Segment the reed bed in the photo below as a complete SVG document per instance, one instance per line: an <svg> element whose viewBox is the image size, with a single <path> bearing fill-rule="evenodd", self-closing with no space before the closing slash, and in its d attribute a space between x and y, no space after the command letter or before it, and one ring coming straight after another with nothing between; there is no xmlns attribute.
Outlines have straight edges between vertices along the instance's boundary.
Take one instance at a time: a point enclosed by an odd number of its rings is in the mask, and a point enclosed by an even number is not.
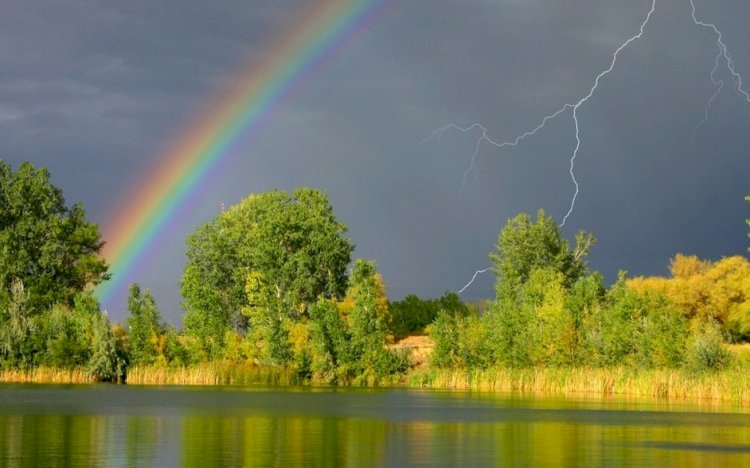
<svg viewBox="0 0 750 468"><path fill-rule="evenodd" d="M97 381L95 377L86 372L82 369L68 369L48 367L37 367L26 369L4 369L0 370L0 382L11 383L38 383L61 384L81 384L94 383Z"/></svg>
<svg viewBox="0 0 750 468"><path fill-rule="evenodd" d="M380 386L400 386L445 389L476 390L494 392L548 393L562 395L607 395L724 401L750 406L750 374L747 367L735 365L721 371L697 372L684 369L640 369L632 367L592 368L560 368L546 367L514 369L510 368L495 368L486 370L430 369L411 370L403 379L377 383ZM225 361L215 361L184 367L172 367L160 365L135 366L128 369L127 383L145 385L257 385L278 386L310 383L299 378L293 369ZM82 369L65 369L46 367L29 369L0 369L0 382L12 383L67 383L82 384L95 383L96 379Z"/></svg>
<svg viewBox="0 0 750 468"><path fill-rule="evenodd" d="M414 387L510 392L540 392L566 395L579 394L645 396L663 398L712 400L729 401L745 405L750 403L750 374L747 369L733 368L717 372L695 372L683 369L668 370L664 369L640 369L628 367L608 368L545 368L472 370L436 369L411 374L408 378L408 385Z"/></svg>
<svg viewBox="0 0 750 468"><path fill-rule="evenodd" d="M281 385L293 385L302 383L293 370L281 367L260 366L249 363L241 363L221 361L215 361L184 367L172 367L156 365L150 366L135 366L128 369L127 384L154 385L255 385L259 384L272 386Z"/></svg>

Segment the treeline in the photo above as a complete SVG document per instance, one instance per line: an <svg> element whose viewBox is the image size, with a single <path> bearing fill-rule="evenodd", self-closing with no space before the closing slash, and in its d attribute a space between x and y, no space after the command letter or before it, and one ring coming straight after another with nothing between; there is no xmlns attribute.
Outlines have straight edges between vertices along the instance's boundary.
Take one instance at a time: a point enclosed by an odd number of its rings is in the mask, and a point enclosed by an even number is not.
<svg viewBox="0 0 750 468"><path fill-rule="evenodd" d="M651 292L663 295L676 307L689 322L691 329L697 330L707 323L716 323L729 342L741 342L750 340L750 263L746 258L739 256L728 257L715 262L701 260L696 257L679 254L671 262L670 267L671 277L639 277L628 280L626 284L631 289L638 292Z"/></svg>
<svg viewBox="0 0 750 468"><path fill-rule="evenodd" d="M151 294L132 285L129 302L130 316L128 320L129 335L128 352L130 367L190 366L205 362L228 362L279 368L293 371L295 382L313 381L321 383L372 384L396 379L409 368L408 355L386 349L386 344L391 341L388 304L382 280L375 270L375 263L357 259L348 280L346 294L339 298L320 297L309 305L303 316L298 308L286 314L271 315L274 309L254 303L247 305L243 312L250 317L240 329L226 325L215 336L207 336L205 328L216 326L209 323L204 327L193 326L178 334L173 328L162 323ZM213 338L222 339L218 346Z"/></svg>
<svg viewBox="0 0 750 468"><path fill-rule="evenodd" d="M410 356L389 346L398 339L415 334L429 334L435 344L430 365L445 371L541 368L611 368L616 367L699 370L724 368L732 361L724 343L750 340L750 263L743 257L730 257L714 263L679 255L671 262L672 278L626 278L625 273L608 289L601 274L590 270L586 261L596 238L582 230L570 245L555 222L540 209L535 220L523 213L509 220L501 231L495 251L490 256L496 280L495 298L479 305L464 304L454 292L433 300L412 295L391 303L374 261L350 258L354 248L324 193L308 188L251 195L198 228L186 240L187 263L180 283L185 315L181 331L165 323L150 292L132 284L127 302L128 316L124 325L111 324L92 295L93 287L108 279L107 266L100 254L102 244L97 226L86 221L82 206L66 207L60 190L51 185L47 171L25 163L15 172L0 162L0 370L49 368L77 369L98 380L125 381L129 370L142 377L162 369L210 368L213 363L225 370L243 366L293 376L292 381L343 384L370 384L401 381L411 366Z"/></svg>
<svg viewBox="0 0 750 468"><path fill-rule="evenodd" d="M356 260L348 273L353 245L344 235L348 229L336 219L326 195L316 189L300 188L291 193L273 191L249 197L197 229L187 240L188 261L181 283L186 313L182 332L164 323L151 293L131 285L126 326L112 325L92 295L93 287L109 278L106 264L100 256L102 244L97 226L87 221L82 206L66 207L61 191L50 183L48 171L24 162L15 173L9 165L0 163L0 370L28 370L44 367L81 370L97 380L125 380L129 368L148 366L187 366L207 362L227 361L292 370L299 381L310 380L331 383L372 383L402 376L409 364L408 357L385 346L393 339L390 310L384 284L372 261Z"/></svg>
<svg viewBox="0 0 750 468"><path fill-rule="evenodd" d="M556 223L540 209L535 222L524 213L510 220L500 234L496 252L491 255L497 280L496 298L485 315L461 317L442 313L432 325L430 332L436 343L432 364L438 367L484 369L498 366L515 368L547 366L562 367L593 367L634 366L644 368L720 369L728 364L729 355L724 344L726 337L746 338L743 326L750 317L750 289L747 260L737 257L723 260L715 265L679 255L672 263L676 279L626 279L624 272L609 290L604 287L602 274L588 270L586 259L595 237L585 232L578 233L575 246L571 246L562 236ZM706 275L705 282L694 281L699 274Z"/></svg>

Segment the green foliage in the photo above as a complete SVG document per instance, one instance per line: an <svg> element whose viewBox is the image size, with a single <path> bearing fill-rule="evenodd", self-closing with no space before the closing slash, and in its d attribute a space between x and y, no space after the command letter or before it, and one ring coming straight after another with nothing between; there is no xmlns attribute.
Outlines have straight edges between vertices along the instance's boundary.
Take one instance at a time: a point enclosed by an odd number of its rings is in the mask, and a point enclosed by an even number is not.
<svg viewBox="0 0 750 468"><path fill-rule="evenodd" d="M587 333L586 354L591 364L605 366L631 364L643 367L678 367L685 363L687 342L689 335L687 323L678 310L665 296L653 293L638 293L627 287L624 273L607 295L599 313L589 316L586 323Z"/></svg>
<svg viewBox="0 0 750 468"><path fill-rule="evenodd" d="M192 262L188 261L181 282L182 294L184 298L183 306L187 312L183 317L185 333L190 337L190 350L191 360L196 362L220 356L225 345L224 338L226 332L230 330L230 318L227 289L218 289L223 286L218 284L222 275L214 271L209 274L215 278L209 280L205 271L201 271L200 267ZM221 268L221 262L218 258L215 265Z"/></svg>
<svg viewBox="0 0 750 468"><path fill-rule="evenodd" d="M62 305L56 305L42 316L41 334L46 340L46 351L43 355L41 365L64 368L86 367L93 353L92 346L93 330L95 317L99 315L98 305L93 297L89 295L80 295L76 297L74 308L70 309Z"/></svg>
<svg viewBox="0 0 750 468"><path fill-rule="evenodd" d="M733 341L750 341L750 261L741 256L727 257L715 262L701 260L696 257L677 254L670 264L672 278L656 277L639 277L628 281L628 287L634 290L657 292L668 297L686 318L690 319L692 327L697 330L709 322L717 322Z"/></svg>
<svg viewBox="0 0 750 468"><path fill-rule="evenodd" d="M490 255L497 279L496 291L499 299L512 298L514 292L527 281L534 270L541 269L549 269L562 274L565 287L569 287L587 271L586 260L590 248L595 242L593 235L582 231L577 234L575 249L571 250L569 243L563 238L559 227L542 209L537 212L537 220L533 223L527 214L523 213L509 220L499 235L496 252Z"/></svg>
<svg viewBox="0 0 750 468"><path fill-rule="evenodd" d="M696 336L691 340L688 361L689 368L696 371L719 370L726 368L730 360L730 355L722 340L721 329L717 323L713 322L706 323Z"/></svg>
<svg viewBox="0 0 750 468"><path fill-rule="evenodd" d="M333 299L322 299L310 307L310 326L314 350L312 358L311 369L314 374L319 376L320 380L327 383L334 383L341 377L345 378L347 373L346 364L353 361L350 345L350 334L347 326L339 312L338 304Z"/></svg>
<svg viewBox="0 0 750 468"><path fill-rule="evenodd" d="M408 295L401 301L393 302L390 306L392 321L391 329L396 338L401 338L409 335L424 333L425 328L435 320L441 310L453 315L464 316L469 315L469 310L456 293L446 292L440 299L424 300L415 295Z"/></svg>
<svg viewBox="0 0 750 468"><path fill-rule="evenodd" d="M33 365L36 351L33 342L36 327L32 317L29 317L27 307L29 299L29 295L20 279L16 279L11 285L9 301L0 311L0 367L14 367L25 368Z"/></svg>
<svg viewBox="0 0 750 468"><path fill-rule="evenodd" d="M260 348L260 356L266 364L281 365L288 363L293 359L289 331L294 314L285 309L281 299L267 290L265 283L260 278L260 274L253 272L248 275L246 286L248 304L243 311L243 316L247 319L249 327L248 335Z"/></svg>
<svg viewBox="0 0 750 468"><path fill-rule="evenodd" d="M275 359L283 361L289 356L283 348L285 319L306 318L309 305L319 297L336 298L343 294L346 283L345 272L353 247L344 236L347 228L335 218L327 198L321 191L301 187L290 194L280 191L273 191L248 197L190 235L187 242L187 263L181 286L186 312L185 323L186 331L204 345L205 353L210 357L219 354L226 328L245 331L249 322L266 323L271 337Z"/></svg>
<svg viewBox="0 0 750 468"><path fill-rule="evenodd" d="M165 349L164 350L164 356L167 362L172 365L181 366L187 365L191 362L189 352L182 342L181 338L175 328L171 325L166 327L164 334Z"/></svg>
<svg viewBox="0 0 750 468"><path fill-rule="evenodd" d="M586 323L587 333L586 353L593 365L606 366L623 364L635 352L637 325L642 310L638 295L631 292L624 284L624 274L621 273L620 279L608 293L606 302L602 306L598 314L591 316Z"/></svg>
<svg viewBox="0 0 750 468"><path fill-rule="evenodd" d="M333 300L322 298L310 308L310 321L311 337L313 341L310 369L320 380L331 383L336 382L375 383L389 376L402 373L408 368L409 358L386 348L388 329L387 303L382 282L377 275L374 262L357 260L350 276L346 300L343 304L338 304Z"/></svg>
<svg viewBox="0 0 750 468"><path fill-rule="evenodd" d="M533 269L526 281L513 293L514 301L500 299L492 311L491 316L496 327L496 355L502 360L503 364L512 367L522 367L532 365L567 365L575 363L578 353L578 339L579 329L570 308L566 307L567 292L564 285L565 279L562 273L549 268Z"/></svg>
<svg viewBox="0 0 750 468"><path fill-rule="evenodd" d="M455 358L461 367L476 369L483 369L489 367L493 364L491 333L489 321L485 318L481 318L476 316L467 316L463 317L456 317L456 333L455 337L456 343Z"/></svg>
<svg viewBox="0 0 750 468"><path fill-rule="evenodd" d="M646 311L641 321L637 336L636 355L637 364L642 367L653 368L672 368L682 366L685 362L687 345L689 334L687 323L679 311L670 303L666 297L659 295L647 295L640 299L645 303Z"/></svg>
<svg viewBox="0 0 750 468"><path fill-rule="evenodd" d="M572 252L553 220L540 211L536 223L532 224L527 216L522 214L510 220L500 234L497 253L492 256L498 276L497 298L487 314L481 317L456 318L442 313L429 329L436 346L431 360L434 366L482 369L497 365L514 368L545 366L561 367L634 365L651 368L678 367L685 363L689 332L687 323L675 306L663 295L651 293L638 293L627 287L624 276L606 293L601 274L588 272L584 261L594 237L583 232L578 235L576 248Z"/></svg>
<svg viewBox="0 0 750 468"><path fill-rule="evenodd" d="M22 349L33 350L33 354L27 355L25 361L12 363L14 367L25 367L44 366L68 369L78 368L83 369L99 380L112 380L122 376L123 366L118 365L117 346L111 325L107 317L99 311L99 305L90 294L79 294L74 300L73 308L63 305L56 305L33 318L32 328L34 333L29 335L25 342L20 345Z"/></svg>
<svg viewBox="0 0 750 468"><path fill-rule="evenodd" d="M455 338L456 336L456 318L447 313L443 312L438 315L429 328L429 334L435 345L430 358L432 365L436 367L450 367L458 364L457 349Z"/></svg>
<svg viewBox="0 0 750 468"><path fill-rule="evenodd" d="M436 367L452 367L470 369L485 369L495 364L493 344L492 324L486 315L481 317L475 315L457 316L441 310L436 319L429 327L429 333L436 345L430 359L432 365Z"/></svg>
<svg viewBox="0 0 750 468"><path fill-rule="evenodd" d="M379 287L375 279L375 263L358 259L355 263L349 282L349 295L353 298L354 306L349 316L350 338L353 354L353 358L363 371L377 374L389 371L380 367L388 360L383 358L387 352L384 347L388 330L387 323L382 314L378 313Z"/></svg>
<svg viewBox="0 0 750 468"><path fill-rule="evenodd" d="M30 314L40 313L56 303L72 306L76 295L91 285L95 285L108 278L106 262L98 255L103 245L97 225L86 221L84 209L78 204L66 208L61 190L49 183L49 174L45 168L36 169L31 163L22 163L15 173L8 164L0 161L0 295L9 296L12 283L19 279L24 285L28 298L26 306Z"/></svg>
<svg viewBox="0 0 750 468"><path fill-rule="evenodd" d="M577 365L586 363L591 365L591 357L587 353L587 339L591 336L585 325L594 317L600 315L606 298L606 292L603 276L596 271L579 278L566 293L564 300L564 307L570 318L570 329L572 333L568 342L567 363Z"/></svg>
<svg viewBox="0 0 750 468"><path fill-rule="evenodd" d="M153 295L147 290L142 292L139 286L135 283L130 286L128 301L129 316L127 320L127 324L129 331L129 363L136 365L146 365L154 363L160 355L157 346L165 332Z"/></svg>
<svg viewBox="0 0 750 468"><path fill-rule="evenodd" d="M86 366L88 373L94 376L99 380L109 381L112 380L120 380L123 376L122 370L118 365L116 345L112 328L109 319L103 314L97 311L91 316L91 354Z"/></svg>

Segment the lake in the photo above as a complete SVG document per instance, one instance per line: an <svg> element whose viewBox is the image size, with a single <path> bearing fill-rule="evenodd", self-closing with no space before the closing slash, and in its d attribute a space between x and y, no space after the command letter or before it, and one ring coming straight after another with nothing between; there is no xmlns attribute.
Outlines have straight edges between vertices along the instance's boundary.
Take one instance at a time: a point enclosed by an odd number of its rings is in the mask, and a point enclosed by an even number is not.
<svg viewBox="0 0 750 468"><path fill-rule="evenodd" d="M287 387L150 387L106 385L72 386L0 384L0 466L217 466L590 466L675 465L686 466L750 466L750 415L747 409L728 405L646 400L571 398L426 390Z"/></svg>

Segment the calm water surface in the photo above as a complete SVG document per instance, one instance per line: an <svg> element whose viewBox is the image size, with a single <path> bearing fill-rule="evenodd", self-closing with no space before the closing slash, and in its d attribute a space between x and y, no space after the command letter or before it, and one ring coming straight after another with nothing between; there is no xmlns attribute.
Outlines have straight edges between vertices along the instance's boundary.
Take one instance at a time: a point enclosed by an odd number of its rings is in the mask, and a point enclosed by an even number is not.
<svg viewBox="0 0 750 468"><path fill-rule="evenodd" d="M296 388L177 387L0 385L0 466L334 466L655 466L750 466L750 415L747 410L726 405L701 405L694 403L635 400L555 398L442 391Z"/></svg>

